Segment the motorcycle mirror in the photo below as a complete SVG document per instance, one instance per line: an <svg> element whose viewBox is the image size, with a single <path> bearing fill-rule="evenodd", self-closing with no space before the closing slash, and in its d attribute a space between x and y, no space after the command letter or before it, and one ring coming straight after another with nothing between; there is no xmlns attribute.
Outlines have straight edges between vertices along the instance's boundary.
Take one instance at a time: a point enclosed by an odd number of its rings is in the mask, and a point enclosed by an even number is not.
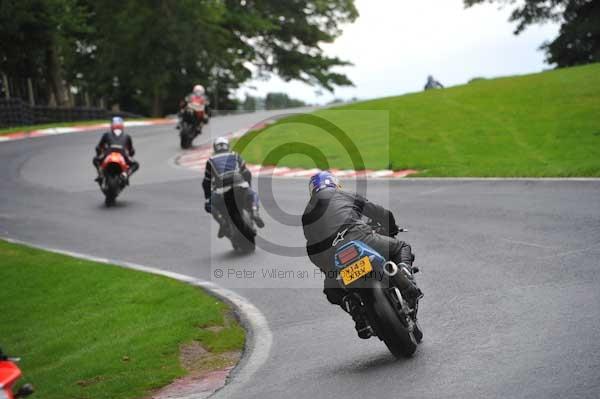
<svg viewBox="0 0 600 399"><path fill-rule="evenodd" d="M24 384L17 392L15 396L15 398L23 398L28 396L34 393L34 388L31 384L27 383L29 384Z"/></svg>

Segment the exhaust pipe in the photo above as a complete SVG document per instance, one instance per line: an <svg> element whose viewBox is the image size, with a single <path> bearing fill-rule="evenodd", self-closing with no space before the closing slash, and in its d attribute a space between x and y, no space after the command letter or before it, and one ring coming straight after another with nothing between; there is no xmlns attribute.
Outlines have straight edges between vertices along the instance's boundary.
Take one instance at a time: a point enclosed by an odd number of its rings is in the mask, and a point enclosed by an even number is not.
<svg viewBox="0 0 600 399"><path fill-rule="evenodd" d="M383 270L385 274L389 277L393 277L397 274L399 270L397 265L393 262L391 261L387 261L383 266Z"/></svg>
<svg viewBox="0 0 600 399"><path fill-rule="evenodd" d="M405 264L401 264L401 269L398 265L391 261L387 261L383 266L383 271L386 276L402 291L406 289L414 289L415 287L414 283L410 280L410 272Z"/></svg>

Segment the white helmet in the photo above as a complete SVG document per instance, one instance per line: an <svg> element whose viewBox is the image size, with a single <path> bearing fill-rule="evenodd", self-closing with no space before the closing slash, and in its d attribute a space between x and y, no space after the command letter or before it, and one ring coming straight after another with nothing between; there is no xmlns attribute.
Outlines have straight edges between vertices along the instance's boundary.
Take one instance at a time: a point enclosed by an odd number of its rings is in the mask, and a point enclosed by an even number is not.
<svg viewBox="0 0 600 399"><path fill-rule="evenodd" d="M226 137L219 137L214 140L213 147L215 153L225 152L229 151L230 148L229 141Z"/></svg>
<svg viewBox="0 0 600 399"><path fill-rule="evenodd" d="M205 94L205 89L203 85L198 84L193 87L193 93L196 95L201 96Z"/></svg>
<svg viewBox="0 0 600 399"><path fill-rule="evenodd" d="M118 137L119 136L123 133L124 127L124 123L123 118L116 116L112 118L110 127L113 134L114 134Z"/></svg>

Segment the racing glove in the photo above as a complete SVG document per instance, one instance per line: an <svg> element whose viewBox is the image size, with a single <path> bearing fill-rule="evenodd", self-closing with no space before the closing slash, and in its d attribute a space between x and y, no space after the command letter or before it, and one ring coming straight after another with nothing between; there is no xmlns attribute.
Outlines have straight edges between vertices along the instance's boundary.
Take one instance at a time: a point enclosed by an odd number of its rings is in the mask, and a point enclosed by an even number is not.
<svg viewBox="0 0 600 399"><path fill-rule="evenodd" d="M211 213L212 208L211 204L211 200L206 198L204 208L207 213Z"/></svg>

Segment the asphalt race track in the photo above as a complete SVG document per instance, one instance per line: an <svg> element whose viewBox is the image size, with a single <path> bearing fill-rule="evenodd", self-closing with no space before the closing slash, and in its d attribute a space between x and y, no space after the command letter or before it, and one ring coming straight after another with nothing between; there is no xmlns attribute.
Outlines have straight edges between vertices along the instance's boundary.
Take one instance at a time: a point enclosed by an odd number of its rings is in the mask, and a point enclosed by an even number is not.
<svg viewBox="0 0 600 399"><path fill-rule="evenodd" d="M307 181L277 179L272 182L273 198L267 198L268 179L259 179L267 227L260 232L262 249L247 257L234 256L227 241L216 239L215 223L204 210L200 173L176 167L172 161L180 153L177 136L172 126L130 128L142 167L112 209L105 209L90 160L100 133L82 133L0 143L0 235L42 245L161 268L214 281L244 295L264 313L274 336L267 362L247 382L219 392L216 397L263 398L600 398L600 181L493 181L409 180L369 182L368 195L372 200L390 204L400 223L410 231L401 237L412 244L423 272L418 277L425 296L419 313L426 338L412 359L396 361L378 339L363 341L356 336L351 318L326 302L313 273L306 279L259 278L267 270L314 270L302 253L303 238L298 216L307 202ZM207 130L195 143L253 124L272 114L254 114L214 118ZM236 270L249 273L243 279L230 274ZM220 280L214 277L218 269L225 274Z"/></svg>

